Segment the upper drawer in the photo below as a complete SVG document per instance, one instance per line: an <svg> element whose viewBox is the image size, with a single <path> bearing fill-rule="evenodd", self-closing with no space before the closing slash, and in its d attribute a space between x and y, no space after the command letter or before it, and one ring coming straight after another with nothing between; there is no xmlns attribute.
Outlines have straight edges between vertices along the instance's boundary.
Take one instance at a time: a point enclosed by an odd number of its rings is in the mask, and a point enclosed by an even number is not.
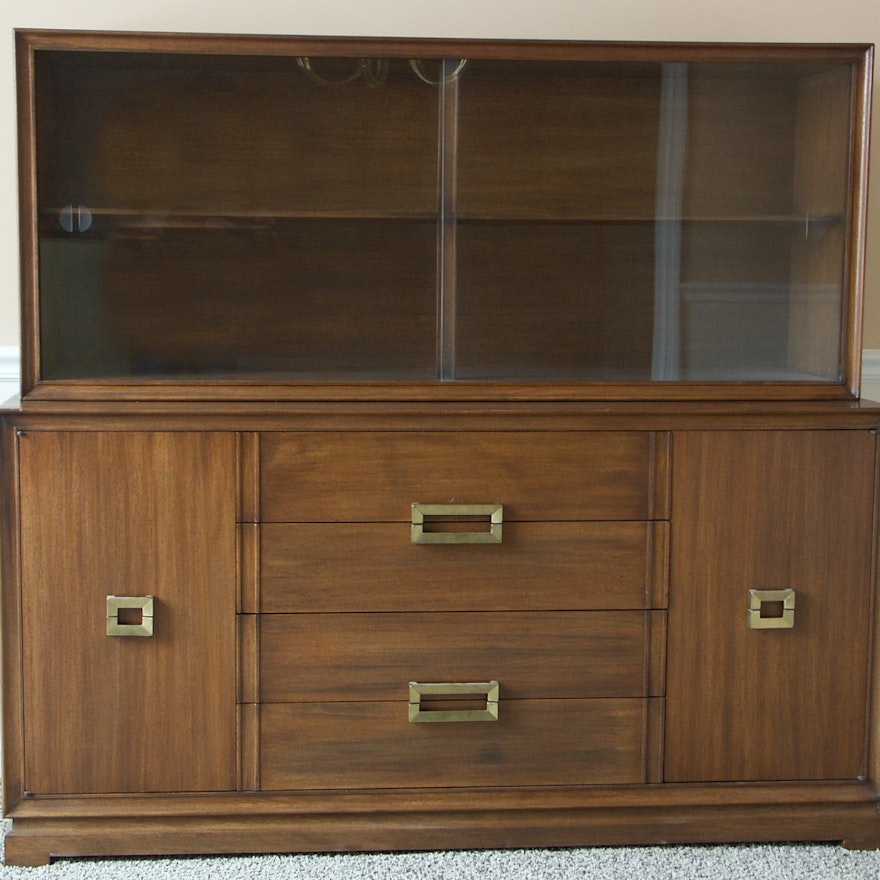
<svg viewBox="0 0 880 880"><path fill-rule="evenodd" d="M660 519L666 517L666 436L643 432L311 432L262 434L260 446L260 520L273 522L409 521L412 504L504 504L504 520Z"/></svg>

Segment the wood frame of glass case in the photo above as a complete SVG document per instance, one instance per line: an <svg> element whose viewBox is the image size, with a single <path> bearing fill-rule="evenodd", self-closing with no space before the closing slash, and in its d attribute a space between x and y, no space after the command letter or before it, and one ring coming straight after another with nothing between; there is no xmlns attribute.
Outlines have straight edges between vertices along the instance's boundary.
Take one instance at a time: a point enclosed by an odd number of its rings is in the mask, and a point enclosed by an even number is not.
<svg viewBox="0 0 880 880"><path fill-rule="evenodd" d="M24 395L33 399L132 398L336 399L341 398L505 399L831 399L858 396L871 50L865 46L765 47L455 41L228 38L207 44L174 35L26 35L19 37Z"/></svg>

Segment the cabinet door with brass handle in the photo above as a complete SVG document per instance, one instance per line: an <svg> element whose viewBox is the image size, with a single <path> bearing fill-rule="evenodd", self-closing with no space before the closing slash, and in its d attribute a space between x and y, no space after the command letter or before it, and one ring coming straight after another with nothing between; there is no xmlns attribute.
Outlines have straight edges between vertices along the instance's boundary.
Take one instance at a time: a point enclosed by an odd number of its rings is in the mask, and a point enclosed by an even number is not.
<svg viewBox="0 0 880 880"><path fill-rule="evenodd" d="M866 774L865 739L871 629L875 438L868 430L733 430L729 431L681 431L674 436L667 673L665 781L670 782L743 782L857 779Z"/></svg>
<svg viewBox="0 0 880 880"><path fill-rule="evenodd" d="M36 795L229 790L236 788L236 437L222 432L70 431L32 430L17 438L20 463L23 669L24 786ZM185 717L195 736L182 737L172 720ZM53 623L64 621L63 636L53 637Z"/></svg>

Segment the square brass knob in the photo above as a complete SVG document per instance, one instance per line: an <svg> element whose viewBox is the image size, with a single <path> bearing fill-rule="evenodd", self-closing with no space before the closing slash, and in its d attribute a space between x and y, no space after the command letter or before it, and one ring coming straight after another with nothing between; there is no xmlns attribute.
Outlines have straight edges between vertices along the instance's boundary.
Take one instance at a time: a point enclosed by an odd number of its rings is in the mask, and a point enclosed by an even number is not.
<svg viewBox="0 0 880 880"><path fill-rule="evenodd" d="M132 636L149 637L153 635L154 608L154 600L153 596L133 597L107 596L106 614L107 624L106 634L110 636Z"/></svg>
<svg viewBox="0 0 880 880"><path fill-rule="evenodd" d="M783 590L749 590L749 627L755 629L794 628L795 598L795 590L791 589Z"/></svg>

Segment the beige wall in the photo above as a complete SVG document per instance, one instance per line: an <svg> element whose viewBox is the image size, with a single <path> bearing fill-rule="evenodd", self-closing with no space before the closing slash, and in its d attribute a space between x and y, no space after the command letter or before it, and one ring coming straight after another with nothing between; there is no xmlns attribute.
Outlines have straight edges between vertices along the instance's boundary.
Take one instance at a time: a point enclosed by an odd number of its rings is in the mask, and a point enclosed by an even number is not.
<svg viewBox="0 0 880 880"><path fill-rule="evenodd" d="M742 0L610 0L600 3L587 0L410 0L160 0L39 0L35 3L12 2L0 9L0 30L7 35L0 43L0 300L0 346L18 345L18 279L15 135L12 30L17 27L218 32L410 36L488 37L605 40L660 40L816 42L880 42L880 2L876 0ZM864 347L880 350L880 93L874 101L878 132L871 155L878 179L870 204Z"/></svg>

